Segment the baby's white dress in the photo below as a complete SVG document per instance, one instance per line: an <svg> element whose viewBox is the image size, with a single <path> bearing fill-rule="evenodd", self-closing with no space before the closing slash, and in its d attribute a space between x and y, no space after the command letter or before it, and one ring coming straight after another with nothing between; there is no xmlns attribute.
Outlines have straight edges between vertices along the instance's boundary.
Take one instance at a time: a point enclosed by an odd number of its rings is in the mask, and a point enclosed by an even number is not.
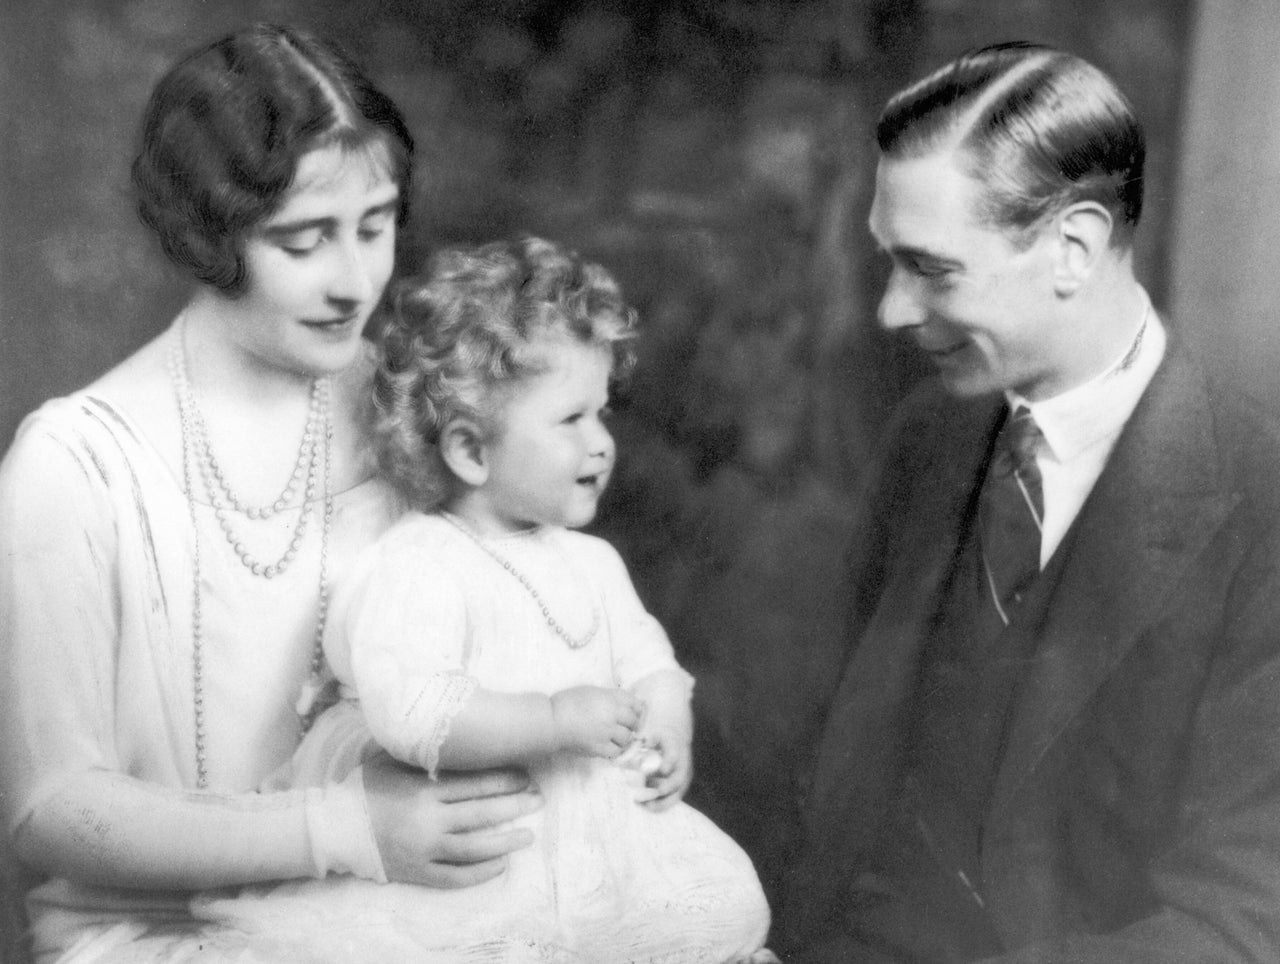
<svg viewBox="0 0 1280 964"><path fill-rule="evenodd" d="M559 754L530 769L546 804L522 821L534 831L535 844L512 855L506 873L477 887L449 891L336 877L249 890L232 899L203 902L197 913L245 928L286 961L571 962L727 962L761 948L769 926L769 909L749 857L725 834L687 803L656 813L634 802L642 779L636 771L603 759ZM679 669L666 634L640 603L621 559L606 541L581 533L548 526L486 543L513 567L511 571L444 516L412 513L395 524L356 564L334 601L326 654L347 698L319 719L299 753L299 766L318 781L353 763L368 732L393 755L433 772L451 719L478 685L491 691L552 693L576 685L629 686L653 672ZM573 649L550 625L544 610L578 642L597 624L589 643Z"/></svg>

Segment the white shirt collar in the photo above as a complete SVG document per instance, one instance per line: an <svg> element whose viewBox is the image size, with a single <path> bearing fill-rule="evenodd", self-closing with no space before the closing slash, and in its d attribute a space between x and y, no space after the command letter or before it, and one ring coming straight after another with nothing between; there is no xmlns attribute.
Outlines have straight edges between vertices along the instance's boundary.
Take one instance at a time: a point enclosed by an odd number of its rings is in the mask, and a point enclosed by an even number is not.
<svg viewBox="0 0 1280 964"><path fill-rule="evenodd" d="M1044 438L1041 454L1063 464L1095 445L1115 441L1163 358L1167 342L1166 332L1144 291L1144 311L1133 338L1123 353L1103 372L1086 382L1049 399L1033 403L1012 392L1005 392L1011 411L1021 405L1029 408Z"/></svg>

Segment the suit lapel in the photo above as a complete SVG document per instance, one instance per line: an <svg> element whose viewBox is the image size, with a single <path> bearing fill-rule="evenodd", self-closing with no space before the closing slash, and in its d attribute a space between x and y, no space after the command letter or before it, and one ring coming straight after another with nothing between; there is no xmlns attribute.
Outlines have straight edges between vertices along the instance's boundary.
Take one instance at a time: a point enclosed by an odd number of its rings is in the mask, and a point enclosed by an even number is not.
<svg viewBox="0 0 1280 964"><path fill-rule="evenodd" d="M1017 701L1009 729L1005 755L994 790L992 813L995 819L1012 811L1014 794L1045 753L1124 658L1142 632L1163 611L1178 577L1216 533L1239 498L1222 478L1206 386L1202 374L1172 349L1126 426L1107 465L1066 540L1063 570L1039 625L1011 627L1010 632L1039 636L1034 665Z"/></svg>
<svg viewBox="0 0 1280 964"><path fill-rule="evenodd" d="M877 826L886 806L906 725L904 714L914 693L919 658L955 558L968 507L984 467L1004 401L998 398L964 402L950 401L953 411L943 419L943 428L923 443L934 454L910 499L910 514L891 554L895 568L888 576L874 614L858 638L832 705L820 751L810 798L810 839L847 856L860 851L866 832ZM830 860L828 865L839 869L842 860Z"/></svg>

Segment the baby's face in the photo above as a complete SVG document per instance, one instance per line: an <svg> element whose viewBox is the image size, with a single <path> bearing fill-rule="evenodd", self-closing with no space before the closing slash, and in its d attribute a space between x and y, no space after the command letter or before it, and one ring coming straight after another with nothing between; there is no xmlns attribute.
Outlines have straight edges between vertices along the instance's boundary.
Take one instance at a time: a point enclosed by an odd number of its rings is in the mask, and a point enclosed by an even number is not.
<svg viewBox="0 0 1280 964"><path fill-rule="evenodd" d="M614 465L615 443L605 424L613 359L609 347L558 338L547 347L548 368L517 383L496 418L491 436L482 446L488 474L481 488L494 527L511 532L542 524L578 528L592 521Z"/></svg>

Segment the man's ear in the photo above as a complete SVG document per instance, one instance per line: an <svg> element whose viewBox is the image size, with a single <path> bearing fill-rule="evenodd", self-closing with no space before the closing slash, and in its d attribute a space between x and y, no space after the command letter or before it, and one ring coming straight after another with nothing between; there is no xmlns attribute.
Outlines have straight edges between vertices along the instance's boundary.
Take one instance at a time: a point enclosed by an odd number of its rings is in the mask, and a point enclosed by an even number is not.
<svg viewBox="0 0 1280 964"><path fill-rule="evenodd" d="M453 474L470 487L478 487L487 480L488 468L483 436L478 425L470 419L456 418L445 425L440 437L439 447L442 459Z"/></svg>
<svg viewBox="0 0 1280 964"><path fill-rule="evenodd" d="M1109 250L1113 225L1111 214L1102 205L1092 201L1081 201L1071 205L1058 214L1055 220L1057 246L1054 267L1054 289L1059 296L1066 297L1074 294L1090 277Z"/></svg>

